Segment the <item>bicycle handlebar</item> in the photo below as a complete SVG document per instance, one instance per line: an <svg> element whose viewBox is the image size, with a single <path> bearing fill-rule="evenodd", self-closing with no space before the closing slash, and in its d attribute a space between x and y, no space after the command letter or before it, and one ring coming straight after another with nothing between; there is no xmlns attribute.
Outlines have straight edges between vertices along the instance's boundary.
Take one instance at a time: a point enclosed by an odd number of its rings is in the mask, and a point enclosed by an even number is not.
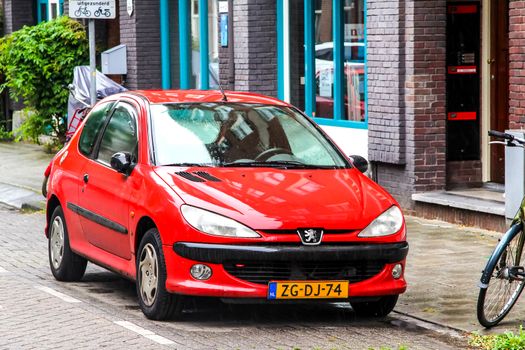
<svg viewBox="0 0 525 350"><path fill-rule="evenodd" d="M490 130L488 133L489 136L495 137L501 139L507 140L510 143L515 142L513 141L517 142L522 145L525 145L525 139L519 138L507 133L494 130Z"/></svg>

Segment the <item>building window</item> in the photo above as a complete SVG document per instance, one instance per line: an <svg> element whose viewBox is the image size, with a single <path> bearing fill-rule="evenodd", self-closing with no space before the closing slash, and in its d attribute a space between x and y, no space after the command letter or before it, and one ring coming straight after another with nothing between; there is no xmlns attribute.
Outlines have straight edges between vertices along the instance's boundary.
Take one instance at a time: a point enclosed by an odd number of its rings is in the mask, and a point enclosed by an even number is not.
<svg viewBox="0 0 525 350"><path fill-rule="evenodd" d="M63 4L64 0L37 0L37 22L39 23L50 20L54 19L63 14Z"/></svg>
<svg viewBox="0 0 525 350"><path fill-rule="evenodd" d="M216 1L207 1L195 0L191 0L191 69L192 75L190 79L190 87L201 89L218 89L218 5ZM208 79L200 75L203 69L208 71ZM201 60L207 58L208 69L205 68L206 64L201 65ZM200 35L203 29L207 31L207 37ZM207 21L206 25L203 26L201 21ZM204 5L204 7L198 7Z"/></svg>
<svg viewBox="0 0 525 350"><path fill-rule="evenodd" d="M296 104L303 105L307 114L313 117L319 124L361 128L367 128L366 97L366 34L365 27L366 13L366 0L303 0L304 32L299 38L303 40L304 54L304 68L301 72L301 84L279 84L279 90L287 86L301 90L300 95L304 96L304 102L299 100ZM290 21L278 20L277 35L289 35L297 29L286 28L284 23L290 23ZM280 65L285 61L279 58L286 55L289 48L279 45L278 53ZM279 91L279 97L298 95L283 91ZM282 14L286 8L278 7L278 19ZM283 80L290 79L290 74L278 78ZM282 5L289 6L289 1L281 1ZM295 35L295 41L299 36Z"/></svg>
<svg viewBox="0 0 525 350"><path fill-rule="evenodd" d="M205 90L218 88L219 75L218 52L218 1L198 0L160 0L161 63L162 69L162 88L199 89ZM209 72L204 75L200 72Z"/></svg>

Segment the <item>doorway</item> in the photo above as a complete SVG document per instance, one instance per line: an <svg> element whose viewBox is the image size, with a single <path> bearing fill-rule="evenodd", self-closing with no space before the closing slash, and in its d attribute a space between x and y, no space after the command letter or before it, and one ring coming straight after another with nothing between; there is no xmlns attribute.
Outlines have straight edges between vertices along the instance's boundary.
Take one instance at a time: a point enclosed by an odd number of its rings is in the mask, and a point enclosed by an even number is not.
<svg viewBox="0 0 525 350"><path fill-rule="evenodd" d="M508 129L509 125L508 111L509 111L509 36L509 5L508 1L490 1L490 22L491 24L490 57L487 63L490 65L490 129L501 131ZM498 146L492 146L490 149L490 181L497 183L504 183L505 174L504 155L504 147Z"/></svg>
<svg viewBox="0 0 525 350"><path fill-rule="evenodd" d="M447 9L447 48L446 62L447 70L446 81L447 87L446 94L447 106L446 110L447 114L446 128L447 132L447 162L480 161L480 122L479 117L480 89L479 59L480 47L480 7L478 2L463 1L459 2L448 2Z"/></svg>

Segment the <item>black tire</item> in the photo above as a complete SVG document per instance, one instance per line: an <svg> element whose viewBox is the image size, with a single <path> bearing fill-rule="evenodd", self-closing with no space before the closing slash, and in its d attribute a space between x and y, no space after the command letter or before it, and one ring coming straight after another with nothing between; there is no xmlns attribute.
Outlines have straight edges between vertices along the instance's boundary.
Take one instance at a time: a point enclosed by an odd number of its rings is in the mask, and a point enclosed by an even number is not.
<svg viewBox="0 0 525 350"><path fill-rule="evenodd" d="M81 280L85 272L87 264L87 260L73 252L70 247L67 226L61 206L57 206L54 211L49 222L48 256L51 270L54 277L60 281L67 281L69 282Z"/></svg>
<svg viewBox="0 0 525 350"><path fill-rule="evenodd" d="M154 320L168 320L180 314L182 307L182 297L168 292L166 289L166 279L167 275L164 255L162 249L162 244L158 230L153 228L148 230L141 240L137 253L136 262L136 286L139 304L141 309L147 318ZM156 275L155 282L151 283L153 279L152 275ZM156 261L156 266L149 263L151 261ZM149 253L152 258L147 258Z"/></svg>
<svg viewBox="0 0 525 350"><path fill-rule="evenodd" d="M358 316L371 317L384 317L388 315L394 308L396 304L398 299L398 295L391 295L389 296L384 296L375 301L357 302L351 302L351 306L354 311Z"/></svg>
<svg viewBox="0 0 525 350"><path fill-rule="evenodd" d="M49 177L47 176L45 176L42 184L42 194L46 199L47 197L47 192L48 194L47 187Z"/></svg>
<svg viewBox="0 0 525 350"><path fill-rule="evenodd" d="M492 268L485 267L485 272L489 272L490 278L487 284L487 288L480 288L477 305L477 315L479 323L483 326L487 328L493 327L503 320L510 311L520 296L525 286L525 281L523 278L519 279L510 278L507 273L509 266L515 266L514 261L516 261L517 252L521 249L520 260L520 265L522 267L525 259L523 245L525 238L523 231L521 231L514 236L496 258L497 262Z"/></svg>

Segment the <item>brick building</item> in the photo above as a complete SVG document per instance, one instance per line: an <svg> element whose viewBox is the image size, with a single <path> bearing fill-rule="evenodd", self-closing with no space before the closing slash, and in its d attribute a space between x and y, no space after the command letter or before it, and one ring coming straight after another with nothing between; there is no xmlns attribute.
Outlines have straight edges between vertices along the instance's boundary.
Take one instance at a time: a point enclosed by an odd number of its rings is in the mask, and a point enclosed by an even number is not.
<svg viewBox="0 0 525 350"><path fill-rule="evenodd" d="M275 96L293 103L315 119L348 154L362 154L370 159L375 179L385 187L409 210L418 209L431 215L438 215L439 209L413 199L415 194L504 182L504 161L502 148L489 148L487 130L520 129L525 121L525 75L522 71L525 58L525 1L468 0L464 1L430 0L168 0L130 1L117 0L120 15L116 20L99 23L97 29L108 47L118 44L126 44L128 71L125 82L128 88L216 88L219 82L226 89L247 90ZM68 0L64 4L59 0L3 0L5 8L5 28L7 33L55 14L68 11Z"/></svg>

